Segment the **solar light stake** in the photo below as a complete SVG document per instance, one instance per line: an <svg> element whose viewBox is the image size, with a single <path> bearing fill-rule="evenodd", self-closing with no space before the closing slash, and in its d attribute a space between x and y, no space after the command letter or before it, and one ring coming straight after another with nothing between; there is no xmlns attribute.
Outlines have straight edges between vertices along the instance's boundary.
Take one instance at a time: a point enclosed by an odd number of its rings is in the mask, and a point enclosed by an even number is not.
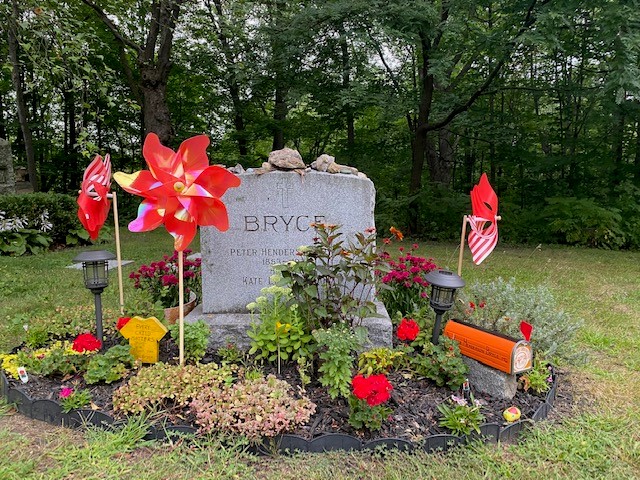
<svg viewBox="0 0 640 480"><path fill-rule="evenodd" d="M108 261L116 258L112 253L105 251L90 251L83 252L74 258L74 262L82 264L85 287L91 291L94 295L97 337L102 343L103 339L102 311L101 294L108 285Z"/></svg>
<svg viewBox="0 0 640 480"><path fill-rule="evenodd" d="M436 314L436 317L431 340L432 344L437 345L439 340L442 318L443 314L453 307L456 290L465 286L465 281L459 276L450 271L442 269L438 269L430 272L425 275L425 280L432 285L432 289L430 299L430 305Z"/></svg>

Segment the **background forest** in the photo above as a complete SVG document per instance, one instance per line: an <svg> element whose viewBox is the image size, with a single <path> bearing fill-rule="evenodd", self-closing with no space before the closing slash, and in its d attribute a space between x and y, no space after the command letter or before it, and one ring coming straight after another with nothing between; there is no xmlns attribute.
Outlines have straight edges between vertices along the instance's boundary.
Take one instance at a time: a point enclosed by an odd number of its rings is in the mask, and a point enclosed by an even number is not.
<svg viewBox="0 0 640 480"><path fill-rule="evenodd" d="M484 171L500 197L501 241L524 243L552 242L612 248L640 248L640 3L636 0L330 0L293 1L267 0L1 0L0 137L11 140L17 164L27 167L34 191L77 192L85 166L95 154L111 153L114 171L142 168L141 144L145 134L152 131L174 149L184 138L204 132L212 137L211 161L228 165L259 166L271 150L287 147L298 149L308 164L324 152L335 156L338 162L354 166L368 174L378 188L377 219L380 230L394 225L424 239L442 240L458 238L462 214L470 213L469 190Z"/></svg>

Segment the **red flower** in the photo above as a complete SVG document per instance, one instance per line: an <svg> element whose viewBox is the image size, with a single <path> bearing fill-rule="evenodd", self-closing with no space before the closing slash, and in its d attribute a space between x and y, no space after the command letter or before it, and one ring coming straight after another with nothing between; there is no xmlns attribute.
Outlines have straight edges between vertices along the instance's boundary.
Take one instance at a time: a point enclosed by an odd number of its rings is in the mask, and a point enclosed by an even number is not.
<svg viewBox="0 0 640 480"><path fill-rule="evenodd" d="M352 381L353 393L358 399L364 400L372 407L386 402L391 397L390 393L393 388L384 374L379 374L366 377L359 375L355 376Z"/></svg>
<svg viewBox="0 0 640 480"><path fill-rule="evenodd" d="M73 350L81 353L85 351L89 351L90 352L99 350L102 346L102 342L95 337L89 333L85 333L77 336L73 343L72 348Z"/></svg>
<svg viewBox="0 0 640 480"><path fill-rule="evenodd" d="M486 305L487 304L483 301L479 303L478 307L480 308L484 308Z"/></svg>
<svg viewBox="0 0 640 480"><path fill-rule="evenodd" d="M120 330L129 322L130 318L131 317L120 317L117 322L116 326L117 330Z"/></svg>
<svg viewBox="0 0 640 480"><path fill-rule="evenodd" d="M397 330L397 335L400 340L414 341L419 333L420 329L417 323L412 319L407 319L403 318Z"/></svg>
<svg viewBox="0 0 640 480"><path fill-rule="evenodd" d="M475 310L476 306L474 302L470 301L469 304L470 308L473 310Z"/></svg>

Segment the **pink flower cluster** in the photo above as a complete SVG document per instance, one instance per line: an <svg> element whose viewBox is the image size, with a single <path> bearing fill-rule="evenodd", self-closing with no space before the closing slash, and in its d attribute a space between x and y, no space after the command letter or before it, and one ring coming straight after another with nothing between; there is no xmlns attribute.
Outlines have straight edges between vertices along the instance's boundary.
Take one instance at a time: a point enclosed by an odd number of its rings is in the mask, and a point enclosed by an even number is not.
<svg viewBox="0 0 640 480"><path fill-rule="evenodd" d="M178 274L178 252L176 250L171 257L164 255L162 260L157 262L153 262L148 265L141 265L137 271L132 272L129 276L134 282L134 287L138 289L143 289L150 293L154 302L160 301L164 307L172 307L178 305L178 287L179 281ZM190 260L186 258L191 252L191 250L184 250L184 272L185 294L192 290L198 292L201 272L201 258Z"/></svg>
<svg viewBox="0 0 640 480"><path fill-rule="evenodd" d="M391 271L382 277L382 281L386 284L403 286L406 288L416 287L421 289L430 285L423 278L425 274L437 268L436 264L430 259L413 255L411 252L399 257L397 261L393 260L387 252L383 252L382 258L387 261ZM418 245L414 244L411 251L417 249Z"/></svg>

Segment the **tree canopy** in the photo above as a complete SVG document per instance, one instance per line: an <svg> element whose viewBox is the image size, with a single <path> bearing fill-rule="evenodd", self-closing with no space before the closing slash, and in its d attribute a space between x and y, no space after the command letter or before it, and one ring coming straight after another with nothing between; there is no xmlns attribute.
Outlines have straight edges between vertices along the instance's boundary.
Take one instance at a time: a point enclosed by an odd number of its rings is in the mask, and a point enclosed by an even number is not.
<svg viewBox="0 0 640 480"><path fill-rule="evenodd" d="M212 137L211 158L220 164L258 166L273 148L297 148L308 164L324 152L369 174L378 190L377 221L380 229L395 225L417 236L432 239L456 239L462 215L470 212L468 192L484 171L501 199L501 238L514 242L555 242L613 248L640 248L640 5L635 0L391 0L324 0L302 1L264 0L84 0L74 3L60 0L5 0L0 5L4 67L0 72L0 137L11 139L18 164L28 166L34 189L76 192L85 165L94 154L110 153L115 170L133 170L142 166L141 147L145 133L153 132L174 149L183 139L202 132Z"/></svg>

